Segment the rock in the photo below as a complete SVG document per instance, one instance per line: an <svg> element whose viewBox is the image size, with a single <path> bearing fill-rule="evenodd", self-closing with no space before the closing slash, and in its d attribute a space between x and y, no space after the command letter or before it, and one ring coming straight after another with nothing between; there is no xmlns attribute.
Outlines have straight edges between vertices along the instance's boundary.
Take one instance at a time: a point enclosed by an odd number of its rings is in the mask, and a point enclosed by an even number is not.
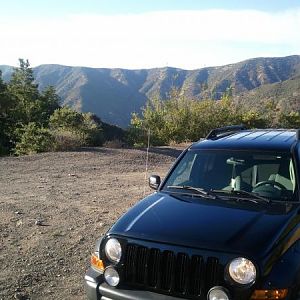
<svg viewBox="0 0 300 300"><path fill-rule="evenodd" d="M85 241L85 239L82 235L79 239L78 243L80 243L80 244Z"/></svg>
<svg viewBox="0 0 300 300"><path fill-rule="evenodd" d="M22 300L26 300L30 298L26 295L27 294L22 293L15 293L14 296L15 299Z"/></svg>
<svg viewBox="0 0 300 300"><path fill-rule="evenodd" d="M77 177L77 175L75 174L69 173L68 176L71 177Z"/></svg>
<svg viewBox="0 0 300 300"><path fill-rule="evenodd" d="M23 224L22 220L18 220L16 224L16 227L19 227L23 225Z"/></svg>
<svg viewBox="0 0 300 300"><path fill-rule="evenodd" d="M43 224L43 221L39 219L35 221L35 225L40 226L44 225Z"/></svg>

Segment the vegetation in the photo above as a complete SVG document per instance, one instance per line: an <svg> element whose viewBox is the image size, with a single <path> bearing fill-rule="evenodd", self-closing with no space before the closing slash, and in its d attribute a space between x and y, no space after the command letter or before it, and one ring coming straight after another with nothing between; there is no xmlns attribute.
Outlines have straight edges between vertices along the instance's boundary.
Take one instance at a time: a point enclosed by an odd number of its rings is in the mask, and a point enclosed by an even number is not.
<svg viewBox="0 0 300 300"><path fill-rule="evenodd" d="M129 131L129 137L132 143L136 145L145 145L147 142L147 133L150 129L151 135L151 144L157 145L195 141L207 135L211 129L228 125L243 124L250 128L262 128L271 127L276 128L280 127L289 128L300 128L300 117L299 112L277 110L272 102L267 102L264 107L259 109L252 108L245 110L239 105L233 101L231 93L225 93L220 101L210 100L206 100L200 101L187 99L178 92L172 92L171 97L167 100L163 101L159 99L150 100L142 111L141 117L137 114L132 114L131 125Z"/></svg>
<svg viewBox="0 0 300 300"><path fill-rule="evenodd" d="M79 113L75 111L68 107L63 107L54 111L54 112L50 117L49 124L53 134L55 142L54 144L55 150L62 150L70 148L74 148L80 146L99 146L103 144L103 138L102 129L99 124L93 119L93 115L90 113Z"/></svg>
<svg viewBox="0 0 300 300"><path fill-rule="evenodd" d="M295 91L299 91L299 75L293 75L292 79L273 84L268 84L255 89L252 94L237 96L236 83L232 80L222 80L220 85L222 89L215 84L202 84L201 89L208 100L195 97L194 93L186 93L184 88L177 85L179 78L183 80L184 76L175 76L176 70L166 69L174 77L165 88L165 92L156 93L157 97L149 101L142 110L141 114L133 113L130 127L127 133L127 143L137 146L146 145L149 129L151 133L151 145L164 145L168 144L194 141L205 136L213 128L236 124L244 124L251 128L277 127L294 128L300 128L300 115L299 96ZM41 92L35 82L32 70L27 60L20 59L19 67L15 68L9 82L5 84L0 73L0 155L7 154L14 154L19 155L47 151L66 150L84 146L93 146L108 145L107 141L115 140L114 146L123 145L124 139L124 132L121 128L104 123L95 115L88 113L80 113L70 108L59 106L60 100L54 88L50 86ZM243 82L257 82L247 72L249 81L240 81L246 76L238 76L236 80L243 86ZM239 73L245 68L250 70L251 65L242 63L242 70L238 65L234 68ZM169 96L165 99L171 84L178 87L180 91L172 90ZM290 59L290 64L298 57ZM270 91L274 91L270 98ZM133 98L138 96L132 93ZM289 73L284 76L289 78ZM224 76L226 72L222 69ZM184 86L188 88L188 83Z"/></svg>
<svg viewBox="0 0 300 300"><path fill-rule="evenodd" d="M103 144L103 131L101 127L101 121L90 113L79 113L67 107L59 107L60 100L53 87L48 87L44 91L40 92L37 85L34 81L33 72L27 60L19 59L20 66L15 68L9 83L4 83L0 74L0 155L11 153L18 155L57 150L65 150L82 146L98 146Z"/></svg>
<svg viewBox="0 0 300 300"><path fill-rule="evenodd" d="M232 96L234 102L238 103L245 111L262 110L268 102L274 102L276 108L284 111L292 107L294 111L300 110L300 55L295 56L267 58L256 58L229 65L214 67L209 67L193 70L185 70L168 67L143 70L107 69L99 68L71 67L56 65L42 65L34 69L40 88L51 82L59 89L62 100L61 104L71 106L77 110L91 111L96 114L103 117L107 122L115 124L124 128L130 124L131 115L133 111L140 113L140 107L145 106L147 100L156 98L167 101L172 88L177 88L187 99L202 100L212 99L220 100L225 93ZM12 67L0 66L3 71L3 79L7 81L11 77Z"/></svg>
<svg viewBox="0 0 300 300"><path fill-rule="evenodd" d="M53 145L53 137L48 129L41 127L36 123L30 122L22 127L19 131L20 131L19 138L16 143L14 151L16 155L29 154L48 151L52 149Z"/></svg>

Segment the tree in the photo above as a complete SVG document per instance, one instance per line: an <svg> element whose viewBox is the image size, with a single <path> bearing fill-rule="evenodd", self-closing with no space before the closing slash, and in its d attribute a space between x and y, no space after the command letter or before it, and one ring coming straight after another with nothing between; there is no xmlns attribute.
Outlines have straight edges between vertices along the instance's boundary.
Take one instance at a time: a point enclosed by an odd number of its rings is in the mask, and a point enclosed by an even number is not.
<svg viewBox="0 0 300 300"><path fill-rule="evenodd" d="M53 129L65 129L73 131L80 131L81 128L84 121L83 114L79 113L68 107L65 106L63 107L55 110L53 114L50 117L50 127Z"/></svg>
<svg viewBox="0 0 300 300"><path fill-rule="evenodd" d="M279 127L290 128L300 128L300 116L299 112L295 112L293 111L289 113L282 113L279 117L279 122L281 126Z"/></svg>
<svg viewBox="0 0 300 300"><path fill-rule="evenodd" d="M159 99L150 100L142 110L142 115L140 118L137 114L132 115L130 133L134 143L146 143L146 138L145 134L150 128L152 144L168 144L174 142L179 143L189 141L194 141L206 136L211 129L228 125L236 124L240 124L242 120L242 115L232 100L231 93L231 89L219 100L206 100L200 101L188 99L184 97L179 93L173 92L171 96L168 100L163 101ZM254 120L252 115L244 118L250 123L258 120Z"/></svg>
<svg viewBox="0 0 300 300"><path fill-rule="evenodd" d="M48 151L52 149L53 145L53 137L48 129L41 127L37 124L33 122L30 122L19 130L20 139L16 144L15 150L15 154L20 155L27 154L31 154Z"/></svg>
<svg viewBox="0 0 300 300"><path fill-rule="evenodd" d="M7 153L11 147L10 137L11 135L11 129L13 125L12 118L12 110L15 104L10 96L7 89L7 85L3 82L2 77L1 70L0 72L0 155L3 154Z"/></svg>
<svg viewBox="0 0 300 300"><path fill-rule="evenodd" d="M60 98L56 93L56 89L52 86L48 86L42 93L40 97L39 106L40 104L41 118L40 123L44 124L48 124L50 117L54 112L56 110L60 107L59 102L60 104Z"/></svg>
<svg viewBox="0 0 300 300"><path fill-rule="evenodd" d="M17 144L20 145L23 133L31 129L30 133L33 134L38 131L33 129L32 125L27 128L26 126L31 123L35 124L36 128L44 128L48 126L50 116L59 106L59 97L57 96L53 87L49 87L41 93L38 88L38 86L34 81L34 76L33 71L30 67L29 60L19 59L19 67L15 68L11 77L11 79L7 86L0 82L0 116L5 120L6 128L5 134L6 142L9 141L8 149L13 149ZM5 87L5 97L1 96L2 94L3 87Z"/></svg>
<svg viewBox="0 0 300 300"><path fill-rule="evenodd" d="M29 60L19 59L20 66L17 68L15 68L10 81L8 85L8 90L14 100L16 104L14 111L14 115L17 125L22 126L27 124L30 122L40 121L40 110L39 96L38 85L34 83L34 79L33 72L28 61Z"/></svg>
<svg viewBox="0 0 300 300"><path fill-rule="evenodd" d="M267 127L268 120L265 118L258 112L254 110L249 110L251 111L244 112L242 115L242 122L246 127L251 128L263 128Z"/></svg>
<svg viewBox="0 0 300 300"><path fill-rule="evenodd" d="M74 148L82 146L98 146L102 145L103 141L103 136L102 129L99 124L95 121L92 114L88 113L85 114L77 112L68 107L61 107L63 108L56 109L50 117L49 124L55 138L57 146L56 148L60 150L66 150L70 148Z"/></svg>
<svg viewBox="0 0 300 300"><path fill-rule="evenodd" d="M104 140L103 131L103 130L100 124L96 122L96 121L93 114L91 113L83 113L83 122L82 127L81 129L84 134L84 136L85 142L87 146L102 146Z"/></svg>
<svg viewBox="0 0 300 300"><path fill-rule="evenodd" d="M2 73L0 69L0 116L2 117L6 115L7 115L8 111L11 106L11 104L8 98L7 87L7 85L3 82L2 77Z"/></svg>
<svg viewBox="0 0 300 300"><path fill-rule="evenodd" d="M0 74L0 154L10 151L18 155L58 149L66 149L73 148L85 145L98 146L103 144L103 135L101 125L97 122L92 114L83 114L66 107L60 108L60 99L55 90L52 86L47 87L44 91L40 92L37 85L34 81L34 75L28 60L19 59L20 66L14 69L10 82L6 85L3 81Z"/></svg>

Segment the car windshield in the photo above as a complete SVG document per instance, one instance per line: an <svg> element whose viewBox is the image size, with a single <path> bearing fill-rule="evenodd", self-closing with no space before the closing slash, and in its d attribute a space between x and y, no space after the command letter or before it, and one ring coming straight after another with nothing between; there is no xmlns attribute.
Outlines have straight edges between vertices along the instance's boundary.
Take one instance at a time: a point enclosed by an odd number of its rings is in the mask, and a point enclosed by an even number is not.
<svg viewBox="0 0 300 300"><path fill-rule="evenodd" d="M258 196L270 199L286 201L296 200L296 181L294 168L292 159L290 154L286 153L258 152L213 150L189 150L177 164L166 180L162 188L165 191L180 191L186 187L192 194L193 188L197 188L206 191L212 191L234 197Z"/></svg>

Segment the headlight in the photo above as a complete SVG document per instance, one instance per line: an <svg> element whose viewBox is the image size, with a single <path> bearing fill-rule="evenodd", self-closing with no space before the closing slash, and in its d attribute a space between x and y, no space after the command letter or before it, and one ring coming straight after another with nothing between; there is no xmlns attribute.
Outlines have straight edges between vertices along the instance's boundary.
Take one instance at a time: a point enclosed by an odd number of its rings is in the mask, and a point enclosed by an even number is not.
<svg viewBox="0 0 300 300"><path fill-rule="evenodd" d="M216 286L209 290L207 297L208 300L229 300L229 295L227 291L222 287L218 286Z"/></svg>
<svg viewBox="0 0 300 300"><path fill-rule="evenodd" d="M113 262L116 263L118 263L119 262L121 258L122 252L121 246L118 240L114 238L110 238L106 243L105 248L105 253L108 259Z"/></svg>
<svg viewBox="0 0 300 300"><path fill-rule="evenodd" d="M229 274L232 279L236 282L240 284L249 284L253 283L256 279L256 269L253 263L249 260L245 258L240 257L235 259L230 263L229 268Z"/></svg>
<svg viewBox="0 0 300 300"><path fill-rule="evenodd" d="M110 267L109 267L105 269L104 273L104 277L106 281L110 286L114 286L114 287L118 285L120 281L120 278L118 273L114 268Z"/></svg>

